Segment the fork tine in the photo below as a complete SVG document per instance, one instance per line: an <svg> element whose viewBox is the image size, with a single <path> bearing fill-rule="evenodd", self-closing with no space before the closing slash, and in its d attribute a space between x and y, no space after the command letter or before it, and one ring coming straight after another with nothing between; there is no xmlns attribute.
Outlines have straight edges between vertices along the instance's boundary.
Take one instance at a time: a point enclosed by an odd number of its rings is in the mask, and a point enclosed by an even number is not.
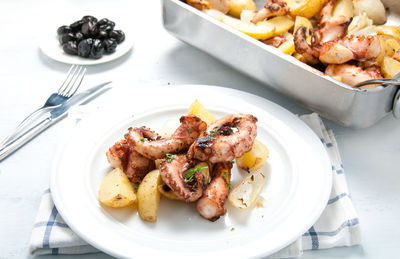
<svg viewBox="0 0 400 259"><path fill-rule="evenodd" d="M76 92L80 86L84 77L86 72L86 68L82 67L81 66L77 76L72 84L72 85L68 91L65 96L68 97L70 97L76 93ZM77 84L75 83L78 82Z"/></svg>
<svg viewBox="0 0 400 259"><path fill-rule="evenodd" d="M57 93L60 94L65 91L66 87L68 86L70 81L71 81L72 77L75 72L77 68L77 65L73 64L75 65L72 65L67 73L67 77L66 78L58 90Z"/></svg>
<svg viewBox="0 0 400 259"><path fill-rule="evenodd" d="M72 87L73 87L83 68L82 66L77 65L75 69L73 71L70 78L67 83L67 84L64 88L61 93L58 93L63 96L68 97L68 93Z"/></svg>

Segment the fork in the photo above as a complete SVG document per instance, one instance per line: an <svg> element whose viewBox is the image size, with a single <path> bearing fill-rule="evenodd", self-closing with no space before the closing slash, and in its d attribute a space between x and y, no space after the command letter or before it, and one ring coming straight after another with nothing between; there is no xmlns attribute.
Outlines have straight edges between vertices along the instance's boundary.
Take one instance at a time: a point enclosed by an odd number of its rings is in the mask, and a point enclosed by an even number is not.
<svg viewBox="0 0 400 259"><path fill-rule="evenodd" d="M7 143L15 137L26 125L34 119L38 117L39 113L41 114L50 110L58 107L76 93L76 92L80 86L86 72L86 68L78 65L72 65L69 70L66 78L56 93L51 94L43 106L39 108L27 116L0 144L3 145Z"/></svg>

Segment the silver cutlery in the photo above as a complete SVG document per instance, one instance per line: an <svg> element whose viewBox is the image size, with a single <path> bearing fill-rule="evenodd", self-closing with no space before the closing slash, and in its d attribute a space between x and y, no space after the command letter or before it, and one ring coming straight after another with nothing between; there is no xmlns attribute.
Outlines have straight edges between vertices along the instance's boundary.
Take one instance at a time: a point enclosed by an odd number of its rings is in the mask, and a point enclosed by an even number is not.
<svg viewBox="0 0 400 259"><path fill-rule="evenodd" d="M76 105L79 105L88 101L94 97L102 92L101 90L105 90L104 87L112 82L106 82L94 87L80 93L76 94L60 105L48 110L48 114L45 118L37 122L22 133L9 140L8 142L0 146L0 161L1 161L8 156L21 147L44 130L50 126L57 122L65 116L70 108Z"/></svg>
<svg viewBox="0 0 400 259"><path fill-rule="evenodd" d="M86 72L86 68L78 65L72 65L69 70L66 78L56 93L51 94L43 106L31 113L4 139L1 141L0 145L4 145L19 134L25 126L26 127L31 122L35 120L41 114L55 107L59 106L66 101L72 96L74 95L80 86Z"/></svg>
<svg viewBox="0 0 400 259"><path fill-rule="evenodd" d="M377 84L381 85L384 87L388 86L389 85L395 85L400 86L400 73L399 73L394 76L394 77L390 79L386 78L378 79L367 80L357 84L353 87L361 87L366 85Z"/></svg>

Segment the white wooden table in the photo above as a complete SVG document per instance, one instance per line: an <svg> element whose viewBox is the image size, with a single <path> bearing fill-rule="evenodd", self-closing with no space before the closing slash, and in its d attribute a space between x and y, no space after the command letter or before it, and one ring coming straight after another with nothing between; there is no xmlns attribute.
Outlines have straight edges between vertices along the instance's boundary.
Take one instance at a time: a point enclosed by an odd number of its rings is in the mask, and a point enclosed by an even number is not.
<svg viewBox="0 0 400 259"><path fill-rule="evenodd" d="M244 90L263 97L281 105L294 113L301 114L309 112L288 99L270 90L263 85L235 71L209 56L177 40L164 31L161 22L161 9L159 1L109 1L103 0L83 1L75 0L53 1L1 0L0 8L0 137L5 136L22 118L41 105L51 92L56 91L70 65L55 62L47 57L39 50L40 28L51 26L58 28L60 16L71 17L70 21L77 19L86 14L117 19L125 22L123 30L136 38L133 50L125 56L111 63L89 67L84 83L88 87L106 80L125 82L118 87L134 88L148 85L185 84L206 84L217 85ZM364 240L362 246L338 248L326 250L306 252L302 258L400 258L400 189L400 121L389 115L376 125L367 129L357 130L347 129L326 121L327 126L332 128L335 132L341 153L353 201L359 215ZM48 186L51 164L66 121L62 121L43 133L0 164L0 258L21 258L30 257L28 250L30 235L42 192ZM88 105L101 107L104 96L99 97ZM104 253L86 256L90 258L108 258ZM62 258L79 258L79 256L66 256Z"/></svg>

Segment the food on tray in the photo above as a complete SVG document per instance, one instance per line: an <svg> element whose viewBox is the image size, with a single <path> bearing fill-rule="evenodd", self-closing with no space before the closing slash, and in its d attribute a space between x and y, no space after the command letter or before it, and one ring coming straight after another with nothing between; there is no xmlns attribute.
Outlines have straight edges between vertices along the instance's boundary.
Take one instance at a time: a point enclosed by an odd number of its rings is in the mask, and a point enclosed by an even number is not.
<svg viewBox="0 0 400 259"><path fill-rule="evenodd" d="M234 186L229 194L228 199L231 204L235 207L241 209L245 209L249 208L255 204L258 199L261 192L264 186L265 181L265 177L263 173L258 171L249 175L243 179Z"/></svg>
<svg viewBox="0 0 400 259"><path fill-rule="evenodd" d="M59 41L65 53L73 55L77 55L81 57L97 59L102 57L105 54L110 54L115 52L118 44L122 43L125 39L125 35L123 31L114 29L115 25L113 21L104 18L100 20L93 16L88 15L69 25L64 25L58 28L57 33Z"/></svg>
<svg viewBox="0 0 400 259"><path fill-rule="evenodd" d="M160 135L144 126L129 128L123 139L111 146L106 154L109 163L119 175L123 174L125 183L124 188L129 188L134 195L133 184L138 184L137 199L139 216L145 221L153 222L157 220L157 213L161 195L172 200L179 200L187 203L196 202L198 214L211 221L215 221L226 213L225 204L231 185L231 170L235 164L234 159L237 159L238 168L244 168L249 171L254 171L261 168L266 161L269 153L265 145L255 139L257 135L257 118L249 114L233 114L217 119L197 100L189 107L189 115L184 115L179 119L180 125L168 119L160 131ZM235 191L236 195L252 193L252 198L256 199L261 191L259 181L256 189L254 183L250 184L248 188L254 188L246 191L246 187L241 186L239 191ZM250 206L255 203L246 200L246 205ZM258 171L254 174L258 182L257 175ZM111 204L103 202L107 205Z"/></svg>
<svg viewBox="0 0 400 259"><path fill-rule="evenodd" d="M383 25L386 21L386 11L381 0L267 0L262 8L255 11L252 5L244 5L245 0L236 0L231 2L231 8L235 11L224 14L220 12L216 15L206 11L214 17L229 26L281 51L337 79L352 86L369 79L389 78L398 73L396 59L392 57L396 51L400 49L400 26ZM204 6L203 11L208 8Z"/></svg>
<svg viewBox="0 0 400 259"><path fill-rule="evenodd" d="M137 205L139 215L143 221L154 222L157 220L157 213L159 205L160 199L160 193L158 188L161 183L160 170L153 170L146 175L141 183L138 188L137 194L138 206Z"/></svg>
<svg viewBox="0 0 400 259"><path fill-rule="evenodd" d="M108 206L116 208L125 207L133 204L136 199L136 195L132 187L132 183L129 180L125 173L121 169L117 168L106 175L103 180L100 187L99 192L99 201L104 204Z"/></svg>
<svg viewBox="0 0 400 259"><path fill-rule="evenodd" d="M256 6L253 0L230 0L228 14L229 14L235 17L240 18L241 14L243 10L249 10L254 11L256 10Z"/></svg>

